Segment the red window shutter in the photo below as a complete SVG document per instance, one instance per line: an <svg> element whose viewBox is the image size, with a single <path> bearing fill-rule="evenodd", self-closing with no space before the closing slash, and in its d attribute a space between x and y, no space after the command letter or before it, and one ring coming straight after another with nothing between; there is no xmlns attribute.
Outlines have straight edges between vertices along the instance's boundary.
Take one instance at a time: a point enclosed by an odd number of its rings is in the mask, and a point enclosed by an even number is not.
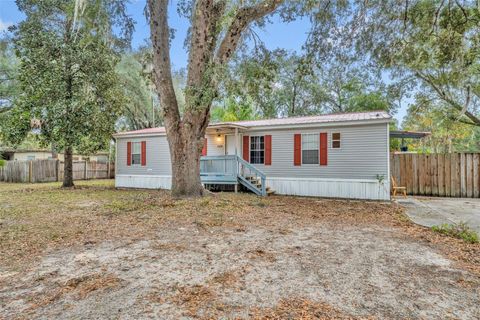
<svg viewBox="0 0 480 320"><path fill-rule="evenodd" d="M301 164L301 134L294 134L294 165L296 166L300 166Z"/></svg>
<svg viewBox="0 0 480 320"><path fill-rule="evenodd" d="M267 165L271 165L272 161L272 136L270 135L266 135L264 136L265 152L265 157L264 164Z"/></svg>
<svg viewBox="0 0 480 320"><path fill-rule="evenodd" d="M249 136L245 135L243 137L243 159L248 162L249 162L249 154L250 150L249 149L250 141Z"/></svg>
<svg viewBox="0 0 480 320"><path fill-rule="evenodd" d="M208 155L207 154L207 138L204 139L204 144L201 155L204 156Z"/></svg>
<svg viewBox="0 0 480 320"><path fill-rule="evenodd" d="M319 154L320 160L320 165L327 165L328 161L328 142L327 133L320 133L320 149L319 147L320 156Z"/></svg>
<svg viewBox="0 0 480 320"><path fill-rule="evenodd" d="M146 141L142 141L141 144L141 164L142 166L146 166Z"/></svg>
<svg viewBox="0 0 480 320"><path fill-rule="evenodd" d="M127 166L131 166L131 155L132 147L131 142L127 142Z"/></svg>

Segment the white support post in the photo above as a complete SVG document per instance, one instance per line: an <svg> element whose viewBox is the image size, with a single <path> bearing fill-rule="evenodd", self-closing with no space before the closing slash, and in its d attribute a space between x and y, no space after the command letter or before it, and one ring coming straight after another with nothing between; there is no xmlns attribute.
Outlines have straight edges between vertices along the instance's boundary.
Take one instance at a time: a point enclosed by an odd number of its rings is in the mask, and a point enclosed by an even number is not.
<svg viewBox="0 0 480 320"><path fill-rule="evenodd" d="M235 155L238 155L239 145L239 139L238 132L238 128L235 128Z"/></svg>

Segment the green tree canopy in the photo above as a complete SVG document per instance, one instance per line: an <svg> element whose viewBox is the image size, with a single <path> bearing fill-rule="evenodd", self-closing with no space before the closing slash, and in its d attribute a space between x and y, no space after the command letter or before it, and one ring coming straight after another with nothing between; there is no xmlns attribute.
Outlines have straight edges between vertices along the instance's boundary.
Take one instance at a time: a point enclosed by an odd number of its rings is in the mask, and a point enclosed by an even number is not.
<svg viewBox="0 0 480 320"><path fill-rule="evenodd" d="M39 132L38 137L44 145L52 145L58 151L65 151L65 172L64 187L73 185L71 168L73 148L80 152L89 153L106 147L114 130L114 125L124 100L114 68L119 59L115 50L125 43L121 37L116 37L112 31L118 17L125 18L122 14L123 4L113 1L93 1L95 5L84 8L76 6L74 1L58 0L33 1L25 0L16 3L27 18L16 27L14 34L15 49L20 60L18 79L21 94L15 98L14 107L6 121L7 129L3 132L7 140L15 144L21 142L33 128ZM131 21L127 18L125 33L128 39L128 29Z"/></svg>
<svg viewBox="0 0 480 320"><path fill-rule="evenodd" d="M480 127L480 9L475 1L436 1L432 0L400 1L372 1L366 14L368 21L357 43L369 52L374 59L400 79L407 79L412 83L419 84L415 89L433 101L431 107L449 111L442 113L454 120Z"/></svg>

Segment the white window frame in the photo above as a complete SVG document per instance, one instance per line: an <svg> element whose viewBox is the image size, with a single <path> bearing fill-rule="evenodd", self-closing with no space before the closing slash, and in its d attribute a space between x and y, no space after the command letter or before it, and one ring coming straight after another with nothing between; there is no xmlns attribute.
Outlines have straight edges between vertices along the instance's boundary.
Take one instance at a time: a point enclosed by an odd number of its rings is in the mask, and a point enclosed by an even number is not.
<svg viewBox="0 0 480 320"><path fill-rule="evenodd" d="M131 142L131 163L132 166L140 166L141 164L141 156L142 152L141 147L141 142ZM139 155L139 163L134 163L134 155ZM135 146L138 145L138 152L139 153L135 152Z"/></svg>
<svg viewBox="0 0 480 320"><path fill-rule="evenodd" d="M265 140L264 135L257 135L255 136L250 136L249 147L249 155L250 163L253 164L260 164L264 165L265 163ZM253 163L252 160L253 159L252 154L253 151L263 151L263 162L259 163ZM252 142L253 138L263 138L263 149L253 149L252 146Z"/></svg>
<svg viewBox="0 0 480 320"><path fill-rule="evenodd" d="M342 133L340 132L332 132L331 134L330 145L330 149L337 150L341 150L342 148ZM339 148L333 146L334 141L338 141L340 143L340 147L337 147ZM338 139L334 140L333 135L335 134L340 134L340 139Z"/></svg>
<svg viewBox="0 0 480 320"><path fill-rule="evenodd" d="M320 137L319 139L320 134L318 133L302 133L301 136L301 165L319 165L320 161L320 153L319 155L320 149ZM308 151L315 150L317 151L318 160L317 163L304 163L303 160L304 160L303 153L304 150ZM316 136L317 142L317 148L315 149L305 149L303 144L304 140L304 136L308 136L306 135Z"/></svg>

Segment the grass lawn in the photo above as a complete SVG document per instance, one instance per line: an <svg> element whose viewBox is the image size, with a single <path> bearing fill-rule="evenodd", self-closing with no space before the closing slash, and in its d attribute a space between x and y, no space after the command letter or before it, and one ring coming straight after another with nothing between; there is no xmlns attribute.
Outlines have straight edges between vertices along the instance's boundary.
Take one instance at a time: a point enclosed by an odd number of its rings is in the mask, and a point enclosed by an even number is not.
<svg viewBox="0 0 480 320"><path fill-rule="evenodd" d="M58 183L38 184L0 184L0 319L48 318L77 319L159 318L164 319L192 318L197 319L237 318L242 319L322 319L429 318L480 319L480 245L467 243L412 224L404 217L402 208L392 203L334 200L278 196L263 198L248 194L221 193L195 200L175 200L167 191L149 190L115 190L113 180L76 181L76 188L63 190Z"/></svg>

